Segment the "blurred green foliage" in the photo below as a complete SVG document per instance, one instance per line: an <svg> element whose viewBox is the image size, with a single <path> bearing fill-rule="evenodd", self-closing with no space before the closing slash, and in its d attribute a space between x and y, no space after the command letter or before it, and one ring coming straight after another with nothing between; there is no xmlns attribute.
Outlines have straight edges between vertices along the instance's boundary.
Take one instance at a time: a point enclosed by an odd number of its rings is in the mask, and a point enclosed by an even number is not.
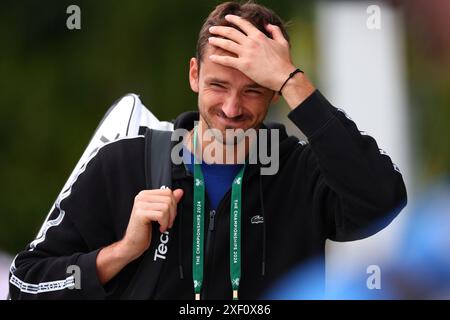
<svg viewBox="0 0 450 320"><path fill-rule="evenodd" d="M158 118L167 120L175 117L183 111L196 109L196 96L191 91L188 84L188 72L189 60L194 55L197 36L203 21L219 1L154 0L144 1L68 1L64 0L24 1L3 0L0 4L0 155L0 249L15 253L24 248L27 243L33 239L61 188L78 160L98 123L109 106L119 97L129 92L139 93L144 103ZM286 20L292 20L295 6L297 15L301 14L304 19L311 19L311 6L309 2L262 0L258 2L273 9ZM66 7L76 3L81 9L81 30L67 30L66 25Z"/></svg>
<svg viewBox="0 0 450 320"><path fill-rule="evenodd" d="M422 43L416 40L409 33L408 50L408 64L410 96L410 109L412 121L412 132L416 158L417 180L421 182L419 189L423 189L440 177L450 176L450 56L444 56L425 50Z"/></svg>

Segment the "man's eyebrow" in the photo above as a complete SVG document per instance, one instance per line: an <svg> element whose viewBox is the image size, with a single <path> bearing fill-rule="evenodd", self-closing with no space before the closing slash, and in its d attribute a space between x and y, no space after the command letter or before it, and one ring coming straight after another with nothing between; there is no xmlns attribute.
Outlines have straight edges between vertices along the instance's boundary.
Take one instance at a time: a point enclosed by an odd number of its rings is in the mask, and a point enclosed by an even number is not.
<svg viewBox="0 0 450 320"><path fill-rule="evenodd" d="M210 78L206 78L206 80L205 81L209 83L230 84L229 83L228 81L217 78L212 77ZM247 88L260 89L265 88L260 85L254 82L244 86Z"/></svg>
<svg viewBox="0 0 450 320"><path fill-rule="evenodd" d="M256 83L252 83L250 84L245 86L246 88L259 89L263 89L264 87Z"/></svg>
<svg viewBox="0 0 450 320"><path fill-rule="evenodd" d="M208 79L207 77L205 81L210 83L215 82L213 83L229 84L229 82L218 78L210 77Z"/></svg>

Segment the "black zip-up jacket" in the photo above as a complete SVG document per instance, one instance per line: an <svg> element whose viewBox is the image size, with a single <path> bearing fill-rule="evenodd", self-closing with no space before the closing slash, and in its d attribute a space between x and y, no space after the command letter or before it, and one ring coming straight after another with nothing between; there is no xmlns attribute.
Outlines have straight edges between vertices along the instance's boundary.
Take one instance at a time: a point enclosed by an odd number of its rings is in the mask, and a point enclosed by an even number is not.
<svg viewBox="0 0 450 320"><path fill-rule="evenodd" d="M308 138L309 144L301 143L296 137L288 137L281 125L279 170L276 175L260 175L259 164L249 165L243 179L242 202L242 273L239 292L240 299L259 299L272 284L293 267L312 258L324 259L325 240L348 241L360 239L371 235L388 225L406 203L406 190L400 173L389 157L381 151L372 137L362 134L342 110L335 108L316 90L312 95L290 113L289 117ZM113 142L101 148L79 175L65 198L56 205L39 237L17 255L11 267L10 278L11 299L79 299L128 298L132 278L141 261L140 257L128 265L105 286L100 285L96 272L96 257L100 249L121 239L127 227L135 196L145 188L144 165L144 137L136 137ZM192 233L193 179L183 165L172 164L172 187L184 189L184 195L177 208L178 212L174 226L170 232L170 249L164 253L164 261L154 293L147 299L194 299L192 273ZM230 191L222 200L213 219L206 213L205 222L205 270L202 299L232 299L229 266L229 227ZM198 112L188 112L179 116L174 123L175 128L193 129L194 120L198 120ZM69 265L80 267L81 289L68 289L74 285L74 277L66 272Z"/></svg>

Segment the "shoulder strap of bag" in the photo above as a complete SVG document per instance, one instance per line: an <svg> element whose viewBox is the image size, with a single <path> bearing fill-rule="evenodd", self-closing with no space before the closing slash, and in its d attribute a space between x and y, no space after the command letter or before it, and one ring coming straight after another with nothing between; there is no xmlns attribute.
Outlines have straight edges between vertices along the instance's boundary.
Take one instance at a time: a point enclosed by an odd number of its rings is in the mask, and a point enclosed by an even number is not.
<svg viewBox="0 0 450 320"><path fill-rule="evenodd" d="M172 179L171 178L171 137L172 131L164 131L152 129L147 129L145 135L145 176L147 189L171 188Z"/></svg>
<svg viewBox="0 0 450 320"><path fill-rule="evenodd" d="M146 189L171 188L172 184L171 173L171 131L164 131L147 128L145 134L145 154L144 158ZM163 264L167 259L156 258L158 247L163 240L165 245L169 248L170 241L170 234L161 234L158 223L152 223L152 238L150 248L143 253L142 259L135 273L123 295L123 299L149 299L153 298ZM167 257L168 248L165 256Z"/></svg>

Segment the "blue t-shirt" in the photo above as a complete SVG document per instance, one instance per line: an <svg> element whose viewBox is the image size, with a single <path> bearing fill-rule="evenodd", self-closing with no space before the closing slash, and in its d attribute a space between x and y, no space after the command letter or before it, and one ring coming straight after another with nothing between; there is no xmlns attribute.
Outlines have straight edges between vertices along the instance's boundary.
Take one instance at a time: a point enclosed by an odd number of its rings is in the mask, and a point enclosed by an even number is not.
<svg viewBox="0 0 450 320"><path fill-rule="evenodd" d="M216 210L221 200L230 188L235 177L239 172L242 167L242 164L209 164L202 162L201 167L205 183L205 188L209 201L211 209ZM186 165L189 171L193 174L194 170L194 155L183 145L183 161Z"/></svg>

